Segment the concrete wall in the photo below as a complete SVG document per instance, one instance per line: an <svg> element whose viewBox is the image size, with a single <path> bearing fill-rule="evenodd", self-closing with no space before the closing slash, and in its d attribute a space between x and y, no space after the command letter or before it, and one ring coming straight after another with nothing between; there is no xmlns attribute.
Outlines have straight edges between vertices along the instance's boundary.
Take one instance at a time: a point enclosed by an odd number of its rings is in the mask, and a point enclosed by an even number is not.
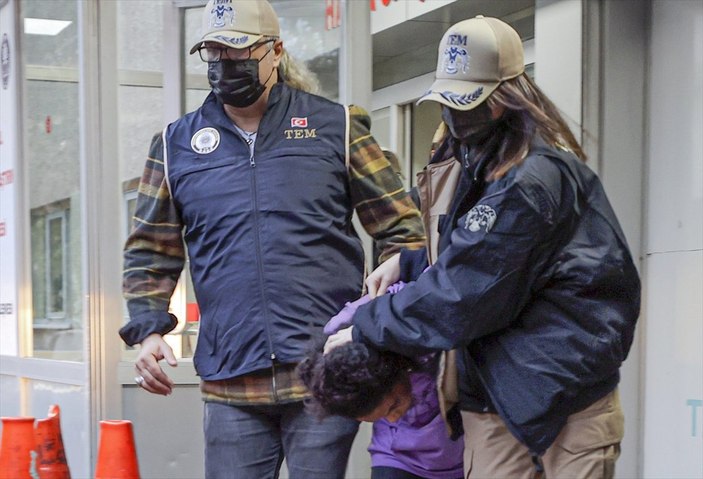
<svg viewBox="0 0 703 479"><path fill-rule="evenodd" d="M646 164L648 172L644 195L646 199L643 271L647 292L644 304L644 371L642 425L643 433L641 478L682 478L703 477L703 124L703 2L692 0L652 2L648 60L649 66L647 95Z"/></svg>

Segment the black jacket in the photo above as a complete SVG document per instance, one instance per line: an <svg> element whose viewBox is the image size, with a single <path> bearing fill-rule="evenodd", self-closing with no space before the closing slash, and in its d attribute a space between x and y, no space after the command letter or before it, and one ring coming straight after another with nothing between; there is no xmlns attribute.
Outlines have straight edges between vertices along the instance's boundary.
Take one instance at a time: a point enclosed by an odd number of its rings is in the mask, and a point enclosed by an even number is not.
<svg viewBox="0 0 703 479"><path fill-rule="evenodd" d="M613 390L619 381L619 369L631 346L640 303L640 281L623 234L597 176L571 153L550 148L538 139L522 164L511 169L502 179L483 184L480 171L467 170L455 198L453 212L440 223L440 255L431 269L420 275L427 263L423 251L404 251L401 255L402 281L417 280L395 295L385 295L359 309L354 318L354 339L404 354L420 354L432 351L464 348L462 408L474 409L483 398L488 409L498 412L514 435L534 453L542 454L552 443L570 415L583 409Z"/></svg>

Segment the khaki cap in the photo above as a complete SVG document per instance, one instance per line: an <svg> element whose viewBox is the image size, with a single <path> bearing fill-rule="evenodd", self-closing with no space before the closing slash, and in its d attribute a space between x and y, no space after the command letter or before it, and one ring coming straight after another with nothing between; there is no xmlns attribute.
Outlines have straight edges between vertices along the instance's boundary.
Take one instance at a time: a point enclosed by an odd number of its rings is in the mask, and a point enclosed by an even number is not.
<svg viewBox="0 0 703 479"><path fill-rule="evenodd" d="M202 37L190 50L191 55L200 47L203 42L215 42L231 48L244 49L254 44L264 37L280 37L280 30L278 18L271 4L265 0L209 0L203 11L202 32Z"/></svg>
<svg viewBox="0 0 703 479"><path fill-rule="evenodd" d="M498 86L502 81L516 77L524 72L524 57L522 43L516 31L506 23L498 19L480 15L474 18L462 21L449 28L440 42L435 80L430 89L418 100L418 104L429 99L457 110L471 110L483 102Z"/></svg>

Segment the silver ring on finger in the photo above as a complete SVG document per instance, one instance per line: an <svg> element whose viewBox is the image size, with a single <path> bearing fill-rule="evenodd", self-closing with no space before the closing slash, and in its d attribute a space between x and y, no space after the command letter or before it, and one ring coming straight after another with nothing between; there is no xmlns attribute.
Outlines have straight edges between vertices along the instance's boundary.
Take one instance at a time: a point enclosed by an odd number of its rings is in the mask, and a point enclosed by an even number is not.
<svg viewBox="0 0 703 479"><path fill-rule="evenodd" d="M134 378L135 383L140 387L142 387L144 382L145 382L145 378L143 376L139 375Z"/></svg>

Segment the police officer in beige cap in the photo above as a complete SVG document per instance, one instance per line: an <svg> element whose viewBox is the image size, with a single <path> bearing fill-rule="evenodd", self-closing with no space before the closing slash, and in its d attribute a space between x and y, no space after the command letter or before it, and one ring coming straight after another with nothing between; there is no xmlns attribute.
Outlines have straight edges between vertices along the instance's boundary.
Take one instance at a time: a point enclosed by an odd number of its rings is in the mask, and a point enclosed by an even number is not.
<svg viewBox="0 0 703 479"><path fill-rule="evenodd" d="M419 102L432 101L441 105L444 131L429 165L417 180L429 242L426 250L402 252L397 261L383 263L367 279L372 296L399 279L410 284L394 295L381 295L355 313L352 326L327 340L327 351L351 339L406 355L458 349L458 403L465 432L464 467L468 478L612 478L624 430L624 420L618 396L619 368L630 350L640 306L640 281L628 246L598 177L584 164L586 157L557 109L524 72L522 43L516 31L500 19L479 16L450 26L440 42L435 82Z"/></svg>
<svg viewBox="0 0 703 479"><path fill-rule="evenodd" d="M382 261L402 249L425 245L420 215L369 130L369 115L359 107L347 107L310 93L310 81L301 65L294 63L283 48L278 18L271 4L264 0L209 0L203 11L202 35L190 51L207 63L211 92L201 107L172 123L154 138L140 187L134 226L125 248L124 290L131 319L119 332L126 343L141 345L135 365L137 386L150 393L168 395L173 391L173 382L158 363L163 359L176 365L172 350L162 337L176 327L177 321L167 308L187 255L200 314L198 341L192 362L200 378L204 404L205 476L209 479L260 479L277 477L285 456L290 479L342 479L359 422L334 415L320 420L307 414L303 402L309 394L295 370L310 346L310 340L345 303L361 296L364 273L364 251L350 219L356 211L366 231L379 243Z"/></svg>

